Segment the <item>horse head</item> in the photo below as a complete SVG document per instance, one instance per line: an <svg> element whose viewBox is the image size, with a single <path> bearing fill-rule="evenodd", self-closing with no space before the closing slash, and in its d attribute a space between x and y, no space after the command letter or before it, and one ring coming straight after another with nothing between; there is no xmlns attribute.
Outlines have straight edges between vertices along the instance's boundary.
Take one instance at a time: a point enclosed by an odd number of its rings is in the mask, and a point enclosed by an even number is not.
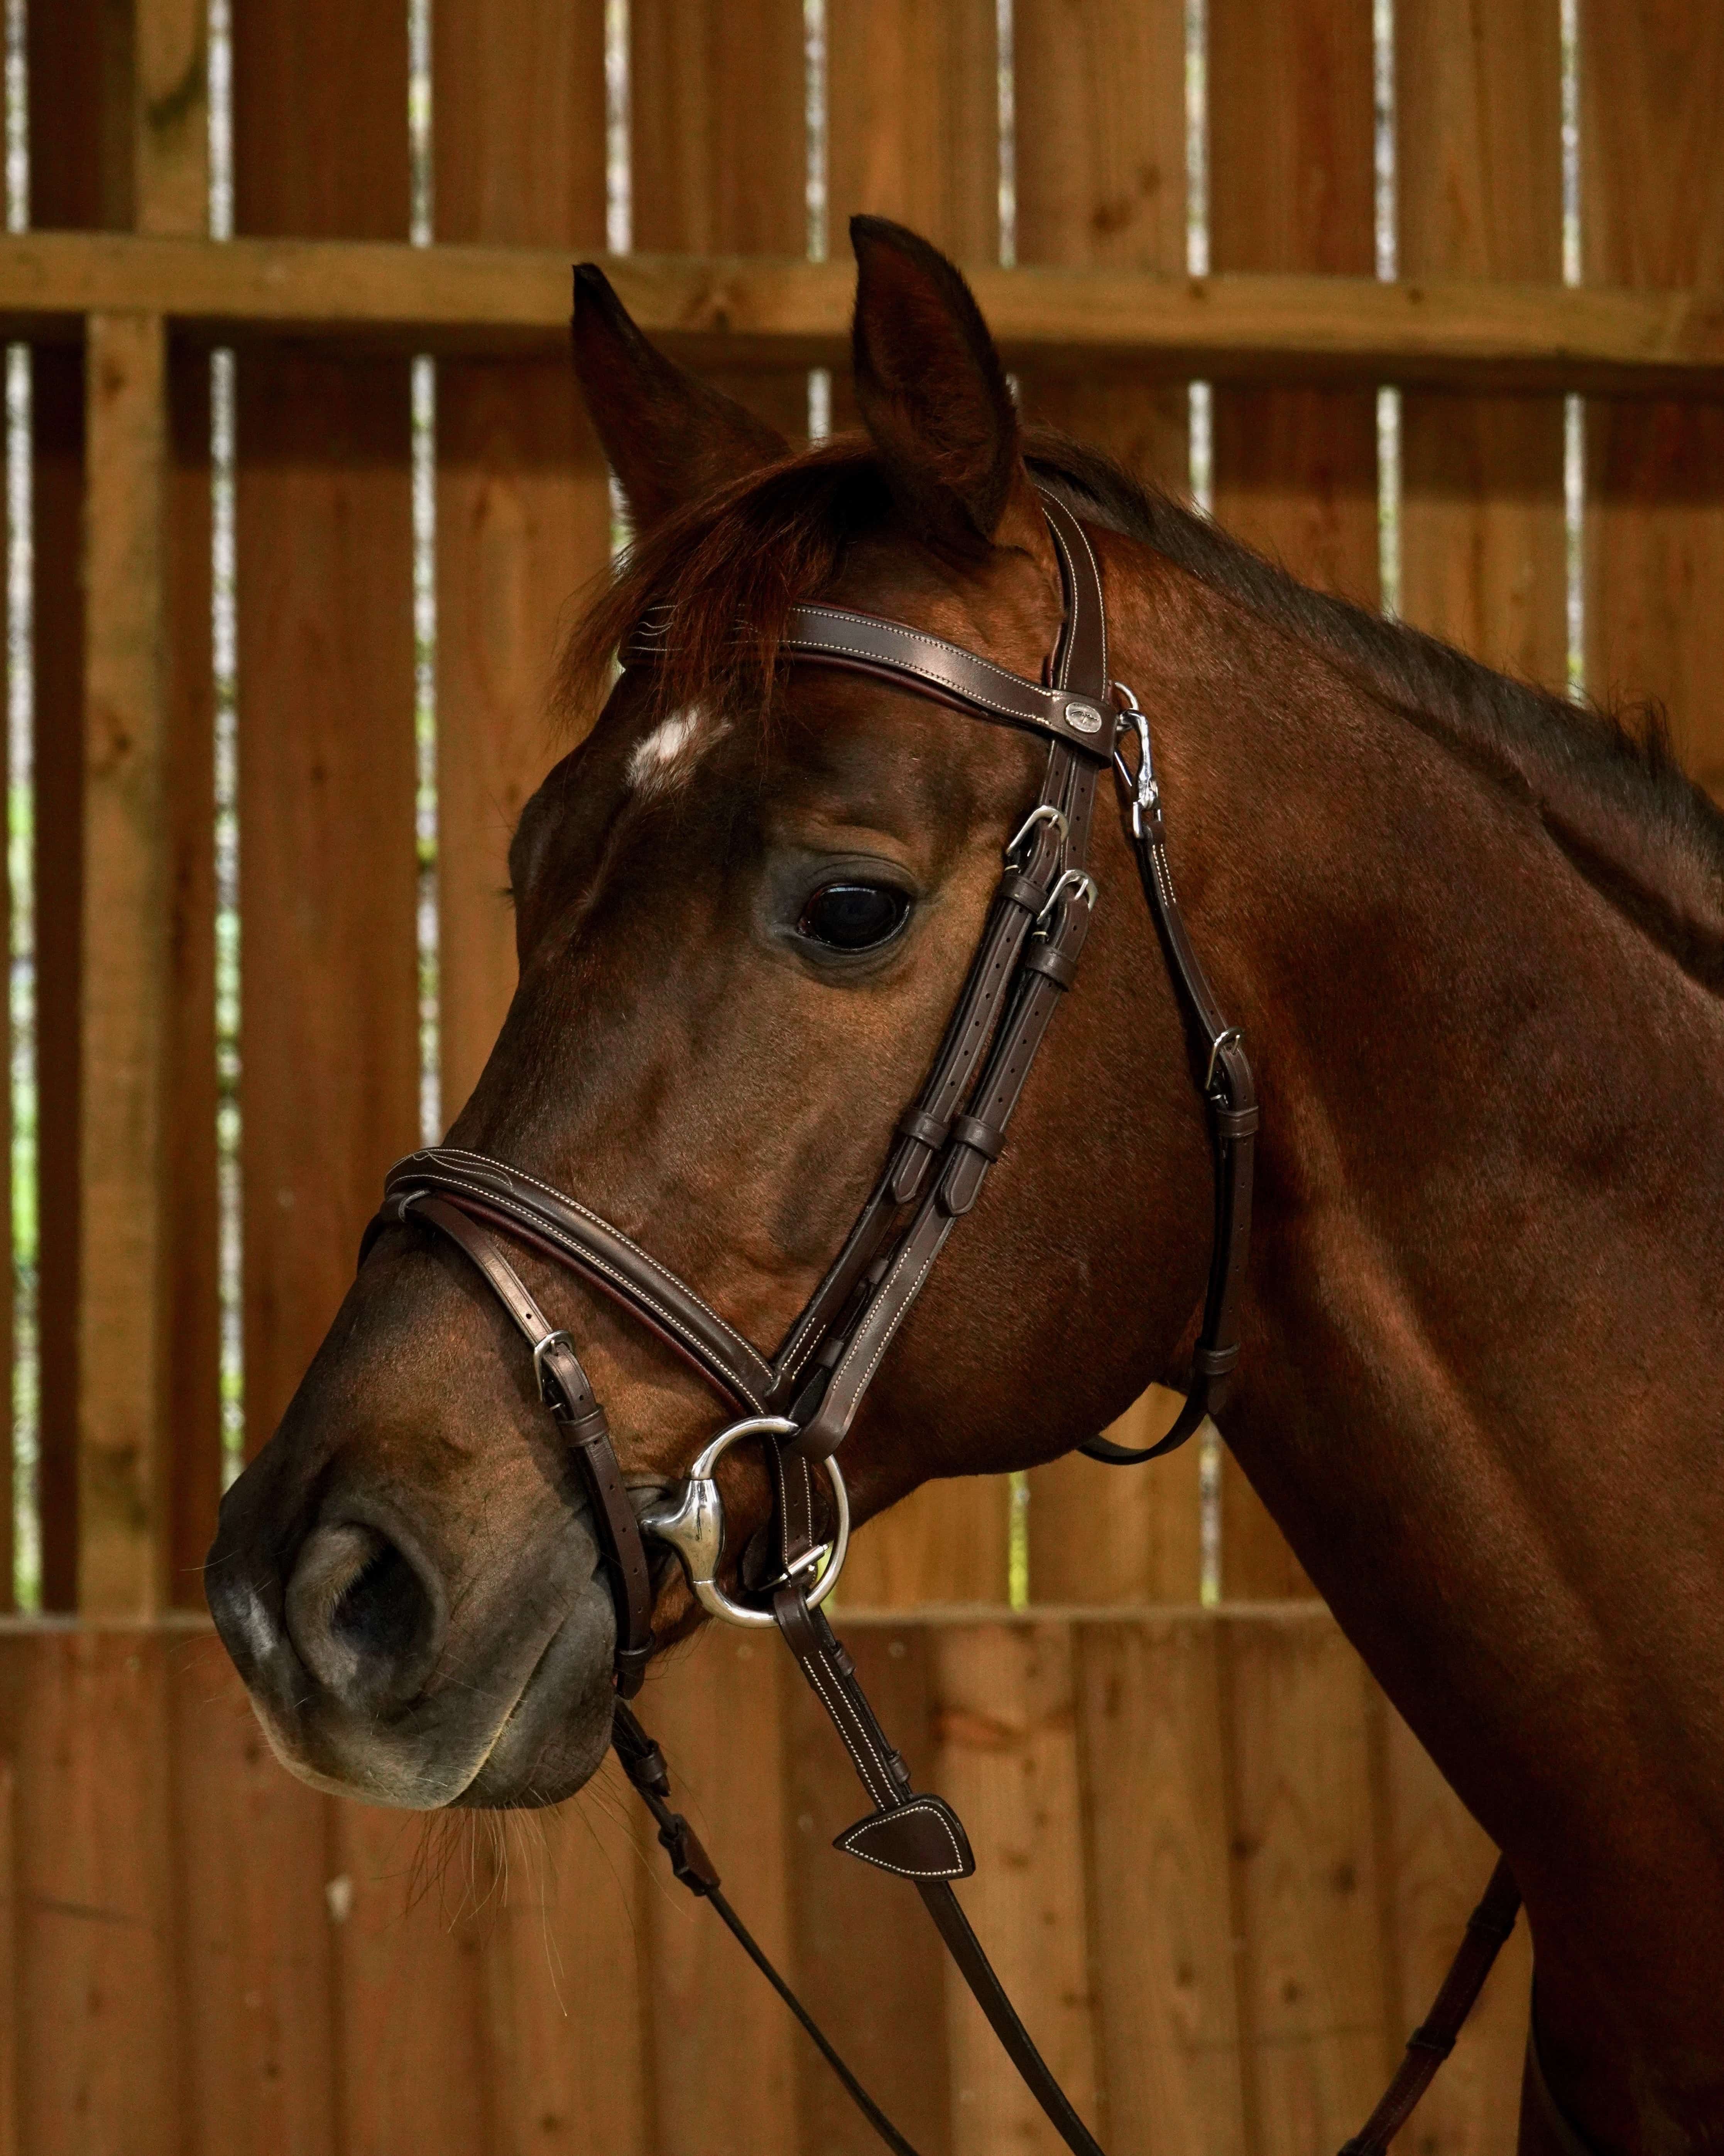
<svg viewBox="0 0 1724 2156"><path fill-rule="evenodd" d="M493 1054L448 1141L572 1194L694 1284L724 1326L762 1348L782 1337L828 1269L936 1053L1001 879L1000 849L1039 798L1048 745L851 671L781 663L791 608L816 601L911 625L1036 680L1060 639L1061 574L1003 367L971 295L950 264L898 227L858 219L854 382L863 431L803 453L649 346L595 269L577 275L576 371L634 518L634 547L566 656L562 695L576 718L603 709L526 806L509 854L520 981ZM378 1235L278 1430L227 1496L207 1578L215 1618L280 1757L317 1785L408 1806L532 1804L563 1798L593 1772L610 1736L615 1617L587 1486L541 1403L531 1357L505 1312L461 1254L409 1218ZM1137 880L1105 770L1090 850L1101 892L1080 993L1068 998L986 1191L883 1362L842 1456L858 1520L932 1477L1022 1468L1070 1450L1172 1365L1200 1295L1209 1188L1204 1129L1173 998L1142 907L1106 901ZM631 1502L644 1508L683 1478L715 1426L711 1394L663 1338L521 1243L509 1257L579 1356L607 1412ZM1097 531L1116 638L1146 633L1145 551ZM765 1471L741 1447L721 1467L734 1556L770 1509ZM695 1621L686 1583L662 1548L654 1583L659 1639Z"/></svg>

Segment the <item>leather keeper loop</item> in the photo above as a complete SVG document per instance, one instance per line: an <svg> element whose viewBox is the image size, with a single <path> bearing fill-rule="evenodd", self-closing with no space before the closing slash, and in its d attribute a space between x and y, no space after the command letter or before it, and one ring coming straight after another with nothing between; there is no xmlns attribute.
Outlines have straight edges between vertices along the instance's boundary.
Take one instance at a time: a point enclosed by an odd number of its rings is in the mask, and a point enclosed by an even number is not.
<svg viewBox="0 0 1724 2156"><path fill-rule="evenodd" d="M998 1159L1004 1142L1004 1132L972 1116L960 1114L952 1119L952 1135L957 1142L969 1147L991 1162Z"/></svg>
<svg viewBox="0 0 1724 2156"><path fill-rule="evenodd" d="M1212 1110L1213 1126L1217 1134L1222 1137L1235 1140L1254 1136L1260 1127L1260 1111L1255 1105L1238 1111L1218 1106Z"/></svg>
<svg viewBox="0 0 1724 2156"><path fill-rule="evenodd" d="M1021 872L1009 870L1002 876L996 896L1001 900L1016 906L1031 915L1038 914L1046 901L1047 890Z"/></svg>
<svg viewBox="0 0 1724 2156"><path fill-rule="evenodd" d="M1062 990L1069 988L1076 978L1076 958L1062 951L1052 941L1033 946L1022 962L1024 971L1044 975Z"/></svg>
<svg viewBox="0 0 1724 2156"><path fill-rule="evenodd" d="M945 1142L952 1127L949 1120L933 1116L916 1106L905 1111L895 1127L896 1133L936 1152Z"/></svg>
<svg viewBox="0 0 1724 2156"><path fill-rule="evenodd" d="M649 1633L646 1645L634 1649L619 1646L615 1650L616 1690L623 1699L632 1699L639 1694L656 1645Z"/></svg>
<svg viewBox="0 0 1724 2156"><path fill-rule="evenodd" d="M1219 1348L1199 1346L1193 1354L1193 1370L1195 1374L1213 1378L1223 1378L1230 1374L1239 1362L1240 1349L1238 1344Z"/></svg>
<svg viewBox="0 0 1724 2156"><path fill-rule="evenodd" d="M574 1445L585 1448L608 1441L609 1435L608 1419L603 1409L597 1405L577 1418L566 1419L558 1415Z"/></svg>

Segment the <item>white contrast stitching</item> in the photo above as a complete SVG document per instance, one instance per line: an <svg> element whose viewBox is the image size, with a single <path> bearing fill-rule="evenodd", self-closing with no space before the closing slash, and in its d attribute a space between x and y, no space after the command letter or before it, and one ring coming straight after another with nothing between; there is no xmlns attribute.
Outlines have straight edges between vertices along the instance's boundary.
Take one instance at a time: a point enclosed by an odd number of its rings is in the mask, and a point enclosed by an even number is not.
<svg viewBox="0 0 1724 2156"><path fill-rule="evenodd" d="M923 1796L888 1810L881 1806L873 1816L859 1823L840 1837L840 1843L848 1853L864 1854L854 1845L863 1839L867 1830L876 1824L882 1810L889 1819L912 1810L920 1816L933 1818L946 1834L952 1851L953 1861L961 1876L965 1868L964 1854L944 1813ZM870 1853L863 1859L881 1869L907 1877L942 1878L951 1875L943 1869L902 1866Z"/></svg>
<svg viewBox="0 0 1724 2156"><path fill-rule="evenodd" d="M464 1148L433 1148L430 1157L434 1159L462 1158L498 1171L507 1178L528 1184L553 1199L597 1229L614 1237L646 1266L660 1282L686 1295L748 1358L765 1381L770 1380L770 1368L758 1350L693 1290L619 1229L568 1195L530 1173Z"/></svg>
<svg viewBox="0 0 1724 2156"><path fill-rule="evenodd" d="M653 1311L674 1333L705 1360L710 1352L690 1328L618 1268L564 1236L559 1239L578 1255L580 1261L612 1279ZM440 1172L449 1183L489 1204L498 1205L526 1224L557 1235L556 1226L528 1210L519 1200L481 1183L461 1179L445 1169ZM747 1404L763 1413L762 1401L734 1370L729 1373Z"/></svg>
<svg viewBox="0 0 1724 2156"><path fill-rule="evenodd" d="M854 1763L867 1794L878 1809L884 1808L890 1793L889 1776L883 1784L876 1779L885 1772L878 1760L865 1758L845 1725L844 1717L828 1688L828 1681L821 1661L817 1656L803 1665Z"/></svg>

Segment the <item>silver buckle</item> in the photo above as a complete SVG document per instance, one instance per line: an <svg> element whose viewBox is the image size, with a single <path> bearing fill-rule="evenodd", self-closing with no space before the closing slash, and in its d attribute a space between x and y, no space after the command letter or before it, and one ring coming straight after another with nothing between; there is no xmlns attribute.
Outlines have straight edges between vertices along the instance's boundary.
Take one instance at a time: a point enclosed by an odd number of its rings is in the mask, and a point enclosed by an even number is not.
<svg viewBox="0 0 1724 2156"><path fill-rule="evenodd" d="M1019 865L1017 859L1019 850L1039 825L1045 822L1056 826L1063 845L1068 835L1067 819L1060 809L1049 803L1041 803L1030 812L1016 834L1004 849L1003 860L1006 865L1015 868Z"/></svg>
<svg viewBox="0 0 1724 2156"><path fill-rule="evenodd" d="M1114 689L1127 701L1116 727L1114 766L1117 775L1131 795L1131 825L1134 839L1141 840L1144 834L1144 819L1158 800L1158 786L1154 775L1148 722L1132 690L1123 682L1115 681ZM1140 756L1135 773L1119 752L1117 740L1129 725L1138 737Z"/></svg>
<svg viewBox="0 0 1724 2156"><path fill-rule="evenodd" d="M1087 872L1068 868L1058 878L1034 923L1034 932L1045 933L1048 924L1065 895L1070 891L1080 894L1092 910L1099 895L1099 887L1095 878Z"/></svg>
<svg viewBox="0 0 1724 2156"><path fill-rule="evenodd" d="M542 1359L548 1350L560 1345L567 1348L572 1355L576 1353L575 1344L567 1329L559 1328L548 1332L532 1348L532 1359L536 1378L541 1403L554 1411L557 1401L562 1398L562 1388L552 1375L546 1371ZM563 1404L572 1408L573 1404L564 1400Z"/></svg>

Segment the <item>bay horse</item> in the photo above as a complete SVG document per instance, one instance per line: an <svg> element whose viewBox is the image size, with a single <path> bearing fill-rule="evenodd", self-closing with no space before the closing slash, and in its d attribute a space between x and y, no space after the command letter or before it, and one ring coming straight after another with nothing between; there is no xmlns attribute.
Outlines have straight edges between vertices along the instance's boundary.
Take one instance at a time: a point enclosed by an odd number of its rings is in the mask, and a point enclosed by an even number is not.
<svg viewBox="0 0 1724 2156"><path fill-rule="evenodd" d="M1044 497L1080 525L1105 587L1113 670L1149 717L1185 919L1222 1005L1250 1044L1261 1106L1255 1229L1225 1436L1347 1634L1513 1870L1535 1936L1537 2042L1553 2106L1525 2101L1522 2150L1724 2150L1724 818L1645 732L1508 680L1405 627L1309 589L1089 450L1019 424L996 352L958 273L900 228L859 219L854 358L861 432L803 452L650 348L594 270L577 274L576 371L634 521L635 544L566 654L561 693L592 728L527 804L509 853L521 978L494 1052L449 1142L574 1194L691 1281L744 1342L779 1338L822 1278L935 1054L999 878L998 845L1036 800L1046 745L855 672L782 663L792 611L815 603L911 626L1034 682L1062 633L1062 580ZM211 1609L278 1756L316 1787L407 1807L543 1805L581 1787L611 1741L617 1617L594 1513L506 1311L449 1242L406 1221L379 1235L276 1434L227 1495L207 1577ZM841 1456L859 1521L933 1476L1026 1469L1088 1441L1154 1381L1184 1386L1204 1300L1213 1157L1182 1010L1150 915L1136 903L1131 831L1102 803L1090 841L1099 896L1085 958L984 1194L884 1359ZM684 1481L711 1422L701 1378L650 1332L525 1243L510 1258L579 1348L640 1510ZM768 1476L739 1448L720 1470L736 1551L772 1510ZM659 1640L699 1617L668 1551L652 1574Z"/></svg>

